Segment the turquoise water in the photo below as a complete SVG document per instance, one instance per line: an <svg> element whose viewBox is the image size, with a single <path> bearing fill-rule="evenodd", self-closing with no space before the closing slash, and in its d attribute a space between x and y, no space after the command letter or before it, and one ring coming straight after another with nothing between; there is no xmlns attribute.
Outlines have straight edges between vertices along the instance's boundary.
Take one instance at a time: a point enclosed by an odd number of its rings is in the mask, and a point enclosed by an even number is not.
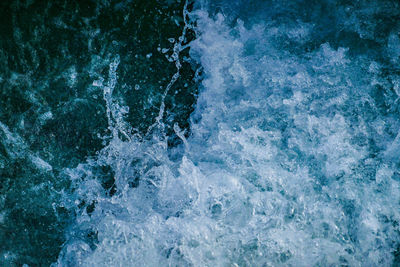
<svg viewBox="0 0 400 267"><path fill-rule="evenodd" d="M73 168L92 157L108 143L110 132L103 87L98 85L103 78L107 84L110 63L119 55L118 80L113 93L113 100L130 107L124 114L124 120L132 126L130 134L140 134L144 136L149 126L155 122L165 88L176 71L175 65L168 60L174 45L168 38L179 38L183 28L182 12L184 3L173 1L163 3L155 1L36 1L1 1L0 6L0 150L0 266L19 266L25 263L31 266L47 266L56 261L61 248L66 240L65 231L75 218L75 211L59 204L64 192L71 193L71 180L65 173L65 168ZM188 128L187 118L192 111L197 88L192 80L196 67L192 68L189 62L183 62L180 76L165 99L166 110L170 114L161 120L170 126L177 122L182 128ZM101 166L98 171L104 187L108 190L112 187L113 175L109 167ZM167 128L172 144L174 139L171 129ZM163 53L160 48L169 50ZM182 51L182 57L188 52Z"/></svg>
<svg viewBox="0 0 400 267"><path fill-rule="evenodd" d="M194 266L397 266L400 262L400 134L400 20L400 7L398 1L223 1L125 1L82 1L81 2L11 1L2 3L0 102L0 171L1 175L0 264L6 266Z"/></svg>

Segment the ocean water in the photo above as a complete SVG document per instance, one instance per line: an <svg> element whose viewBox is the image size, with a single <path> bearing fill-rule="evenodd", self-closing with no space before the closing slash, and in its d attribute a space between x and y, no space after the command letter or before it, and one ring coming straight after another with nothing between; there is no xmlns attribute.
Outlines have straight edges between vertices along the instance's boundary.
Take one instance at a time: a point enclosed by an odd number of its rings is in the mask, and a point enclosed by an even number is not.
<svg viewBox="0 0 400 267"><path fill-rule="evenodd" d="M40 1L11 1L7 6L12 27L2 27L0 134L1 207L0 222L0 263L5 266L219 266L399 266L400 258L400 5L397 1L216 0L176 1L127 1L91 1L72 4L60 1L42 6ZM39 13L30 20L28 15L36 8Z"/></svg>

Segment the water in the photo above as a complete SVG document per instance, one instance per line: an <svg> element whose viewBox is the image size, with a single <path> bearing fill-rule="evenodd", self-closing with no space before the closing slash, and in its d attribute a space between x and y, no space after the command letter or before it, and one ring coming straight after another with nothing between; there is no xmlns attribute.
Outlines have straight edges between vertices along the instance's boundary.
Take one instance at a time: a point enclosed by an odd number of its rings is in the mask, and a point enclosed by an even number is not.
<svg viewBox="0 0 400 267"><path fill-rule="evenodd" d="M54 247L46 262L24 256L29 251L45 251L30 240L9 241L1 259L5 265L26 263L33 266L53 262L53 266L397 266L400 261L399 206L400 202L400 119L400 43L399 4L395 1L211 1L176 3L164 17L170 19L174 10L179 11L177 29L172 37L161 30L169 47L160 46L141 54L144 60L155 60L164 52L170 56L166 62L136 63L123 48L107 50L106 60L93 56L86 67L95 73L84 79L76 67L65 68L66 84L89 95L96 93L93 107L76 95L69 95L69 110L63 118L43 104L34 127L43 128L50 122L67 121L72 129L81 129L78 136L96 131L99 144L86 147L87 139L72 139L70 143L82 142L79 151L46 143L53 161L27 141L32 133L21 135L21 107L14 102L9 104L16 117L8 122L1 120L1 142L8 160L27 182L7 187L1 192L6 200L28 189L38 195L32 199L33 193L18 201L25 211L32 211L31 206L51 202L56 219L22 224L29 233L40 233L40 226L55 225L51 238L39 236L38 242L57 240L59 248ZM7 86L18 80L33 92L40 92L29 79L13 74L7 80ZM1 216L2 229L11 229L13 208L7 207ZM170 69L153 80L141 80L149 68ZM132 5L130 0L118 5L114 2L111 14L126 11L124 4ZM87 112L96 113L100 109L102 120L82 120ZM19 244L25 244L34 249L21 250ZM156 91L157 78L165 82ZM48 190L55 195L43 195L40 190ZM3 164L3 169L11 173L11 167ZM140 103L143 95L153 95ZM129 79L130 72L140 69ZM86 79L86 87L78 84ZM108 37L99 42L111 42ZM39 170L31 174L29 168ZM68 153L81 156L67 157ZM66 162L56 163L66 157ZM104 10L111 10L105 3Z"/></svg>
<svg viewBox="0 0 400 267"><path fill-rule="evenodd" d="M0 3L0 164L0 266L7 266L47 266L56 261L63 244L66 240L65 231L75 216L74 210L67 210L59 204L64 191L69 192L71 181L64 173L64 168L72 168L92 157L107 144L110 133L101 79L108 79L109 66L119 54L118 82L115 86L113 98L130 108L124 112L124 119L131 127L132 134L144 135L157 116L164 90L177 68L166 58L171 52L162 53L161 49L172 50L175 45L167 40L181 36L183 26L182 11L184 3L176 1L161 3L154 1L40 1L5 1ZM192 110L197 88L192 80L195 73L187 61L182 63L184 69L165 100L165 109L172 115L163 117L166 125L166 132L172 132L173 124L178 123L181 128L187 128L187 119ZM104 183L105 188L112 186L112 175L107 167L98 171L105 174ZM171 133L171 144L175 138ZM182 57L188 52L182 51Z"/></svg>

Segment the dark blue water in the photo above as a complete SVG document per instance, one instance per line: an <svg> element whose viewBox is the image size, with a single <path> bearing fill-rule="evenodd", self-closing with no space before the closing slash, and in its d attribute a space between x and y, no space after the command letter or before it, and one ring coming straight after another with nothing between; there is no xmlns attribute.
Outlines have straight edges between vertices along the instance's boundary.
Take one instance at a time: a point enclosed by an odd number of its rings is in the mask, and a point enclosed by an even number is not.
<svg viewBox="0 0 400 267"><path fill-rule="evenodd" d="M398 1L207 1L92 1L82 2L10 1L1 5L3 12L1 33L0 152L1 195L0 234L0 264L7 266L115 266L397 266L400 261L400 133L400 7Z"/></svg>

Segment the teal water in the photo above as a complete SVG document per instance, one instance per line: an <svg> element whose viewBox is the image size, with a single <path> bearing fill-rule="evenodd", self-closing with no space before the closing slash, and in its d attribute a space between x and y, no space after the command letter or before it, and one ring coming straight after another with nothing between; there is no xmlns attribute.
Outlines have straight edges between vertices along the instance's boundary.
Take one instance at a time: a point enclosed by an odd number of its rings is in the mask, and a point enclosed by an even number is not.
<svg viewBox="0 0 400 267"><path fill-rule="evenodd" d="M400 7L398 1L308 1L302 0L280 1L202 1L30 1L2 1L0 52L0 175L0 266L219 266L397 266L400 262L400 133Z"/></svg>
<svg viewBox="0 0 400 267"><path fill-rule="evenodd" d="M31 266L46 266L55 261L65 239L64 232L75 216L75 212L59 205L62 192L69 192L71 181L62 173L65 168L74 167L92 157L106 144L109 133L103 90L96 82L108 78L109 64L119 54L118 82L113 93L114 100L130 107L124 116L125 121L133 126L130 133L145 135L147 129L157 118L164 89L176 71L175 65L168 60L175 43L167 39L180 37L183 27L182 12L184 3L176 2L136 1L0 1L0 87L0 175L1 179L0 194L0 266L19 266L25 263ZM163 118L169 126L177 122L183 128L188 128L187 119L193 108L196 89L192 80L194 72L189 62L183 62L180 77L172 87L165 101L166 109L171 115ZM112 172L105 166L98 170L104 175L103 186L109 190L112 186ZM161 49L169 50L164 54ZM170 134L172 144L174 137Z"/></svg>

